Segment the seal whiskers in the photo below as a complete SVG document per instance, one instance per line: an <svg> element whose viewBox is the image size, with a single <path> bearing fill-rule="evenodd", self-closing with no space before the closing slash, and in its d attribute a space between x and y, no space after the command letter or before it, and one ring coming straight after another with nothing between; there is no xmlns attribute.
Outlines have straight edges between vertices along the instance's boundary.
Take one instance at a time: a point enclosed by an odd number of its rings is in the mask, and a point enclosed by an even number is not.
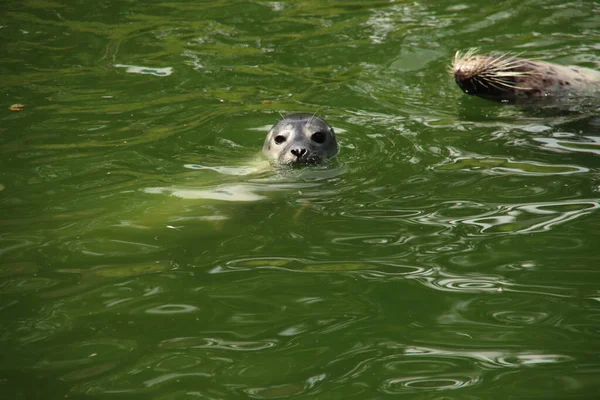
<svg viewBox="0 0 600 400"><path fill-rule="evenodd" d="M491 100L512 103L530 103L543 99L545 103L556 100L569 99L597 97L600 92L600 72L592 69L575 66L567 66L541 61L526 59L507 54L487 55L478 55L476 49L471 49L464 52L457 51L452 61L451 70L458 85L465 93Z"/></svg>

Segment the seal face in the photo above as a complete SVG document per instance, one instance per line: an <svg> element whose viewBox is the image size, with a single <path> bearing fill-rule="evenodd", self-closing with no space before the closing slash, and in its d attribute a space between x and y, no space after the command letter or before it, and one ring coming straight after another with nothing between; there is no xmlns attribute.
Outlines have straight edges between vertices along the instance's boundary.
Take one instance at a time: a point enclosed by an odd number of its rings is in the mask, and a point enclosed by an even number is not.
<svg viewBox="0 0 600 400"><path fill-rule="evenodd" d="M476 55L474 50L470 50L465 53L457 52L452 65L452 70L456 83L465 93L491 100L512 103L520 103L564 101L578 101L587 98L595 98L600 92L600 72L587 68L581 67L560 65L542 61L537 61L519 58L506 55L494 55L490 56Z"/></svg>
<svg viewBox="0 0 600 400"><path fill-rule="evenodd" d="M330 125L322 119L312 114L289 114L272 126L266 138L263 147L263 153L271 162L282 165L318 164L337 155L338 147L334 131Z"/></svg>

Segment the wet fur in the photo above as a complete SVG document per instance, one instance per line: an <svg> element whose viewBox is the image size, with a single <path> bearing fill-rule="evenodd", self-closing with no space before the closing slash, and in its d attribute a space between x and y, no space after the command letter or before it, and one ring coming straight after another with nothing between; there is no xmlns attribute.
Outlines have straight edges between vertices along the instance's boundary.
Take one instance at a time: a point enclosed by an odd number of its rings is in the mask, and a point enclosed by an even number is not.
<svg viewBox="0 0 600 400"><path fill-rule="evenodd" d="M456 83L465 93L491 100L512 103L527 103L541 100L546 102L561 99L571 99L579 97L594 97L600 95L600 72L587 68L575 66L565 66L542 61L529 60L505 54L497 55L477 55L474 49L463 53L457 51L452 64L452 70Z"/></svg>

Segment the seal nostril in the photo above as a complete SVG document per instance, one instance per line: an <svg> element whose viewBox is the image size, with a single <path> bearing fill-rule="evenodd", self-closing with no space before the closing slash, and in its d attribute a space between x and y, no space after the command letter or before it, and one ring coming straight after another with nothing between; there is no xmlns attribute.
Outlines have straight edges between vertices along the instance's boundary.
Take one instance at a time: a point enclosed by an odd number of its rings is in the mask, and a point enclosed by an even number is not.
<svg viewBox="0 0 600 400"><path fill-rule="evenodd" d="M307 152L307 150L305 149L292 149L291 152L292 154L298 158L299 158L306 154Z"/></svg>

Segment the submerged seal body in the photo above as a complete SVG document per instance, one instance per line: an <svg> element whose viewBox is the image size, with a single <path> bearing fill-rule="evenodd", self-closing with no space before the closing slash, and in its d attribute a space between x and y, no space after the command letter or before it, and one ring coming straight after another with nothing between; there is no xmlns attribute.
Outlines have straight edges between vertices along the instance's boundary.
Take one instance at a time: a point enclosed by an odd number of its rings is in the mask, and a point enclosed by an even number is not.
<svg viewBox="0 0 600 400"><path fill-rule="evenodd" d="M547 103L565 101L570 102L585 98L590 99L600 99L600 72L592 69L576 66L565 66L542 61L536 61L505 55L495 55L487 56L475 54L474 49L465 53L457 52L452 65L452 70L456 83L465 93L491 100L512 103L531 103L542 101Z"/></svg>
<svg viewBox="0 0 600 400"><path fill-rule="evenodd" d="M263 147L263 154L273 163L283 165L317 164L333 157L338 153L338 146L333 128L322 119L312 114L300 114L289 114L273 125L266 138Z"/></svg>

